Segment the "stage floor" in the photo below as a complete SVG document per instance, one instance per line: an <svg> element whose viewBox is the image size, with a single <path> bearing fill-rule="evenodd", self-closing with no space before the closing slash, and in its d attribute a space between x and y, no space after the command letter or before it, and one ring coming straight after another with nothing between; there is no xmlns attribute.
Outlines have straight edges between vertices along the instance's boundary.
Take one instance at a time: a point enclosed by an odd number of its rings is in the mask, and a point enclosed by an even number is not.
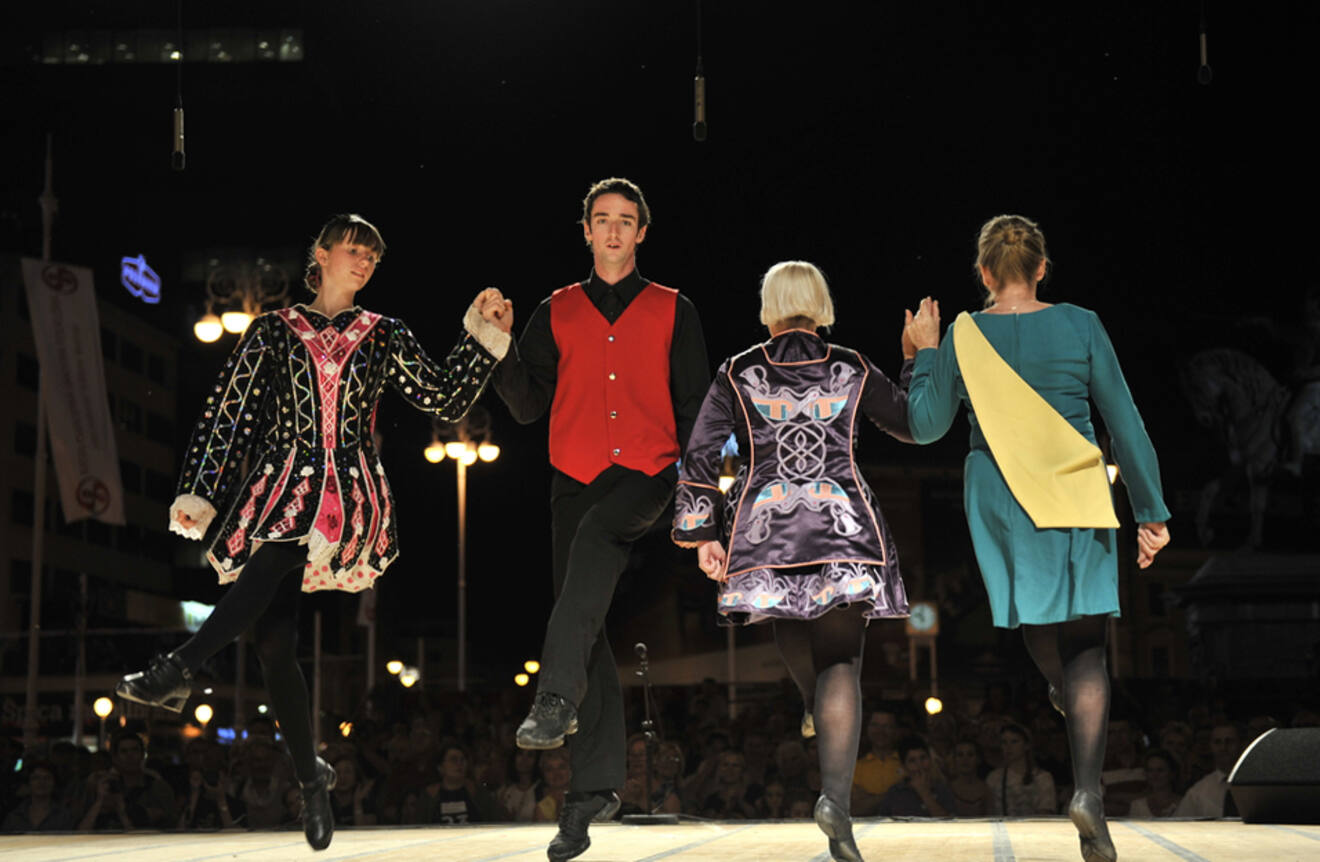
<svg viewBox="0 0 1320 862"><path fill-rule="evenodd" d="M318 862L338 860L460 860L466 862L545 859L545 848L556 829L543 824L407 828L341 829L328 851L313 854L297 832L0 836L0 857L7 862L68 862L105 859L120 862L199 862L228 859L244 862L284 862L304 858ZM862 820L854 825L861 852L873 862L970 862L1075 862L1081 858L1073 825L1063 818L927 821ZM656 860L727 862L782 860L829 862L824 837L811 822L687 822L674 826L598 824L591 827L592 847L579 858L583 862L652 862ZM1320 826L1245 825L1238 821L1115 821L1110 825L1121 862L1297 862L1320 859Z"/></svg>

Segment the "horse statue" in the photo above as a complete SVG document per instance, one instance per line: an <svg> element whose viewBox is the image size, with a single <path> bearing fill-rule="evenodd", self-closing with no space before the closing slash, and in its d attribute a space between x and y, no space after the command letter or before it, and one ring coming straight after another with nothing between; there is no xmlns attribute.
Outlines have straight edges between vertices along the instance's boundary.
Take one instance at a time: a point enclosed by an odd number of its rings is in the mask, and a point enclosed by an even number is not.
<svg viewBox="0 0 1320 862"><path fill-rule="evenodd" d="M1262 364L1244 352L1231 349L1212 349L1197 353L1180 368L1180 385L1199 425L1213 431L1227 450L1229 465L1222 475L1208 482L1201 491L1196 518L1198 539L1207 546L1215 536L1208 519L1213 506L1225 484L1246 481L1249 493L1250 526L1246 546L1255 549L1261 543L1270 485L1281 469L1300 476L1305 455L1320 453L1320 381L1305 382L1295 392L1277 381Z"/></svg>

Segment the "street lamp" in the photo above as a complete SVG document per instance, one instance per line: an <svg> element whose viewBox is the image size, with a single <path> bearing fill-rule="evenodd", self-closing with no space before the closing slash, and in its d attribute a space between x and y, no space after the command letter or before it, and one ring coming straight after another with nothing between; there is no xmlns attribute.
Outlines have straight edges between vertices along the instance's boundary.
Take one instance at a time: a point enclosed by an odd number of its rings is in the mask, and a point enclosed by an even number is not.
<svg viewBox="0 0 1320 862"><path fill-rule="evenodd" d="M205 702L197 706L194 713L195 718L204 730L207 725L214 715L213 708Z"/></svg>
<svg viewBox="0 0 1320 862"><path fill-rule="evenodd" d="M289 275L283 267L259 257L254 264L222 262L216 258L211 260L205 283L206 302L204 315L194 325L194 335L201 341L208 343L218 340L225 333L242 334L264 307L284 304L289 298Z"/></svg>
<svg viewBox="0 0 1320 862"><path fill-rule="evenodd" d="M93 705L93 710L100 720L100 726L98 750L104 750L106 742L105 724L108 717L114 710L114 702L108 697L103 696L97 699Z"/></svg>
<svg viewBox="0 0 1320 862"><path fill-rule="evenodd" d="M490 413L481 406L473 406L463 419L456 423L445 423L437 419L433 423L433 433L431 442L424 451L424 456L430 463L438 463L447 457L455 462L458 506L457 579L458 631L458 691L466 691L467 649L466 586L466 469L478 460L490 463L500 456L500 448L489 440L491 421Z"/></svg>

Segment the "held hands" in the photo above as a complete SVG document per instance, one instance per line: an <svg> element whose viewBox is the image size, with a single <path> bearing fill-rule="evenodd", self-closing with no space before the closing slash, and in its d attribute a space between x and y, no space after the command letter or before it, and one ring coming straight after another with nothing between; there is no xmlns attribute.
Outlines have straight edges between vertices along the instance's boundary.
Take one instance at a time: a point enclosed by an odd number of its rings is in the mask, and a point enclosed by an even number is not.
<svg viewBox="0 0 1320 862"><path fill-rule="evenodd" d="M473 304L484 319L506 333L511 333L513 322L513 306L511 301L504 298L501 292L495 288L486 288L478 294Z"/></svg>
<svg viewBox="0 0 1320 862"><path fill-rule="evenodd" d="M216 514L215 508L205 499L193 494L182 494L175 498L170 507L169 530L190 539L198 540L202 539L210 523Z"/></svg>
<svg viewBox="0 0 1320 862"><path fill-rule="evenodd" d="M1138 544L1138 555L1137 559L1139 567L1143 569L1151 565L1156 555L1170 540L1170 535L1165 523L1141 523L1138 528L1137 536Z"/></svg>
<svg viewBox="0 0 1320 862"><path fill-rule="evenodd" d="M707 541L698 546L698 558L699 566L709 579L722 582L726 580L727 556L721 541Z"/></svg>
<svg viewBox="0 0 1320 862"><path fill-rule="evenodd" d="M905 324L902 335L902 345L904 358L913 358L918 350L929 348L939 348L940 323L939 306L937 301L928 296L921 300L916 314L909 310L905 310Z"/></svg>

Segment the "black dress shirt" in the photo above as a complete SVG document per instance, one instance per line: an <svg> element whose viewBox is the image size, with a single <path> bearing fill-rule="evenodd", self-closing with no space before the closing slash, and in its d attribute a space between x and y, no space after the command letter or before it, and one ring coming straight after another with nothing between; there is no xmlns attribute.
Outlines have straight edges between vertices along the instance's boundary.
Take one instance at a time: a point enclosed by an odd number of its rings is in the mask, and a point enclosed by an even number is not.
<svg viewBox="0 0 1320 862"><path fill-rule="evenodd" d="M534 311L520 339L510 345L509 351L497 367L492 379L496 390L518 423L528 424L540 418L552 403L556 385L559 353L551 327L550 297L546 297ZM670 391L680 451L684 450L710 381L710 374L704 337L695 307L681 292L677 297L670 353ZM586 295L609 323L613 324L630 304L650 282L639 275L635 269L616 284L606 283L593 271L583 285Z"/></svg>

